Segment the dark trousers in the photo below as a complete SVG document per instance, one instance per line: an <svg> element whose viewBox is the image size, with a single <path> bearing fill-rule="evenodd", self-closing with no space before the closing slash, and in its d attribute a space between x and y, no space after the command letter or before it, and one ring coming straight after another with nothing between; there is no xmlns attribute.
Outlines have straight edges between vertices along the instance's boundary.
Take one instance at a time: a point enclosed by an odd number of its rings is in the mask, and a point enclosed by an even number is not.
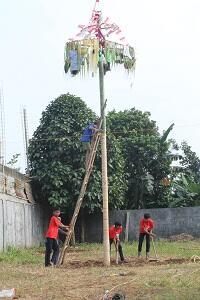
<svg viewBox="0 0 200 300"><path fill-rule="evenodd" d="M57 239L51 238L47 238L46 240L46 244L45 261L45 265L46 267L50 265L51 265L50 260L51 259L51 262L55 265L56 265L58 260L59 254L59 247ZM51 257L51 253L53 249L53 253L52 258Z"/></svg>
<svg viewBox="0 0 200 300"><path fill-rule="evenodd" d="M118 250L120 257L121 261L124 261L124 258L121 244L120 243L119 241L118 244ZM113 239L110 239L110 249L111 251L111 246L114 241Z"/></svg>
<svg viewBox="0 0 200 300"><path fill-rule="evenodd" d="M146 238L146 252L147 254L150 250L150 235L145 233L140 233L139 237L138 252L141 252L142 250L142 246L144 238L145 236Z"/></svg>

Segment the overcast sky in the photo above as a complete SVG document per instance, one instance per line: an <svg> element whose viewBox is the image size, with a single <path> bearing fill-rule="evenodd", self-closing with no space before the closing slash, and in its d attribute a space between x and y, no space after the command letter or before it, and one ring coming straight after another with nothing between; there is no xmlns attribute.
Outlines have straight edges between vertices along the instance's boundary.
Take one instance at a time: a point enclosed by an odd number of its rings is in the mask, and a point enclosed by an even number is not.
<svg viewBox="0 0 200 300"><path fill-rule="evenodd" d="M114 109L119 110L135 107L144 111L150 111L153 118L157 123L161 132L172 123L176 123L171 136L179 142L186 140L200 156L200 148L199 135L200 123L199 116L200 106L199 102L200 96L200 44L199 40L200 32L200 0L99 0L105 17L109 16L112 21L118 24L123 31L128 42L135 47L137 61L135 78L128 78L122 69L114 70L106 75L105 93L108 100L108 110ZM82 80L65 75L63 71L63 53L64 45L68 38L74 37L78 30L77 25L88 23L95 0L0 0L0 82L3 87L6 125L6 152L7 162L14 153L22 153L19 165L24 166L24 153L20 109L23 104L27 108L29 131L30 137L39 124L41 113L51 100L63 93L69 92L79 96L93 109L98 113L99 107L98 79L89 78Z"/></svg>

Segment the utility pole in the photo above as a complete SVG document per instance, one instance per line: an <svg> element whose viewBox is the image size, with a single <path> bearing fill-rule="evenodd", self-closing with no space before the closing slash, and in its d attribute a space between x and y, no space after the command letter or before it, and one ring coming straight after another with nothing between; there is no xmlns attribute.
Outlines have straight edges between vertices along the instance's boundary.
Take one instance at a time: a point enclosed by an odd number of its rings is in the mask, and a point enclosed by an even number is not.
<svg viewBox="0 0 200 300"><path fill-rule="evenodd" d="M0 137L0 164L4 165L3 166L4 168L6 158L5 157L5 119L4 102L3 93L3 89L0 85L0 132L1 130Z"/></svg>
<svg viewBox="0 0 200 300"><path fill-rule="evenodd" d="M102 168L102 184L103 206L103 238L104 260L104 265L106 266L110 266L110 254L109 233L109 223L108 202L108 187L107 166L107 155L106 134L106 120L105 107L104 86L104 76L103 61L102 54L100 54L99 63L99 78L100 100L100 104L102 123L102 131L103 129L101 136L101 146Z"/></svg>
<svg viewBox="0 0 200 300"><path fill-rule="evenodd" d="M28 151L28 132L27 119L27 115L26 110L27 109L23 108L23 116L24 130L25 146L26 159L27 171L28 176L30 172L29 171L29 166Z"/></svg>
<svg viewBox="0 0 200 300"><path fill-rule="evenodd" d="M3 191L6 192L5 177L5 173L6 155L5 138L5 119L4 102L3 91L3 87L0 86L0 122L1 126L0 149L0 164L2 164L3 180Z"/></svg>

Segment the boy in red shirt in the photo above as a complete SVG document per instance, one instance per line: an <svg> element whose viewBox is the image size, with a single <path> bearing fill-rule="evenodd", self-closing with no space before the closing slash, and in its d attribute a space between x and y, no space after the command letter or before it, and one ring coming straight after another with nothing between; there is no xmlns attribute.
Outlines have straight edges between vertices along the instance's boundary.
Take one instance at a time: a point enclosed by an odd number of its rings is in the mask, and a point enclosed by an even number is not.
<svg viewBox="0 0 200 300"><path fill-rule="evenodd" d="M123 254L122 247L120 243L119 235L122 231L122 227L121 223L117 222L115 222L115 224L110 227L109 230L110 247L111 250L111 245L114 241L114 244L118 246L119 255L120 255L121 262L125 262L125 260Z"/></svg>
<svg viewBox="0 0 200 300"><path fill-rule="evenodd" d="M53 212L53 216L51 217L48 229L45 235L46 239L46 243L45 262L45 267L51 266L52 265L51 263L52 261L53 265L56 265L58 260L59 254L59 247L57 237L58 239L58 231L60 227L68 230L69 226L66 226L62 224L59 218L60 212L60 210L59 209L55 209ZM50 262L50 259L52 250L53 250L53 254Z"/></svg>
<svg viewBox="0 0 200 300"><path fill-rule="evenodd" d="M152 231L154 227L154 221L150 218L150 214L146 213L145 213L143 218L140 221L140 226L139 230L140 232L139 236L138 253L138 257L141 257L142 246L144 238L145 236L146 238L146 256L147 260L149 258L150 246L150 236L155 236L152 232Z"/></svg>

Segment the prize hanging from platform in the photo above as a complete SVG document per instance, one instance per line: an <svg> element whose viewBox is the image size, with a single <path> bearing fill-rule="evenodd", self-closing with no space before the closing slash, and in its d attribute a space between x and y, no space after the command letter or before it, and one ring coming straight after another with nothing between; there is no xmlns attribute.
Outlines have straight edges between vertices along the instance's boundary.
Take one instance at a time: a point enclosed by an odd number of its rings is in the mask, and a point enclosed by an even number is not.
<svg viewBox="0 0 200 300"><path fill-rule="evenodd" d="M118 65L123 65L128 72L134 71L136 62L134 48L127 44L118 25L109 22L109 17L103 20L101 11L98 8L99 0L96 0L95 6L92 13L92 16L88 25L80 25L78 26L80 30L74 39L70 39L65 46L65 62L64 69L65 73L71 73L72 76L79 74L83 76L90 75L94 76L97 73L100 56L103 61L104 70L104 74L112 69L113 66ZM119 40L119 42L110 41L110 37L111 35Z"/></svg>

